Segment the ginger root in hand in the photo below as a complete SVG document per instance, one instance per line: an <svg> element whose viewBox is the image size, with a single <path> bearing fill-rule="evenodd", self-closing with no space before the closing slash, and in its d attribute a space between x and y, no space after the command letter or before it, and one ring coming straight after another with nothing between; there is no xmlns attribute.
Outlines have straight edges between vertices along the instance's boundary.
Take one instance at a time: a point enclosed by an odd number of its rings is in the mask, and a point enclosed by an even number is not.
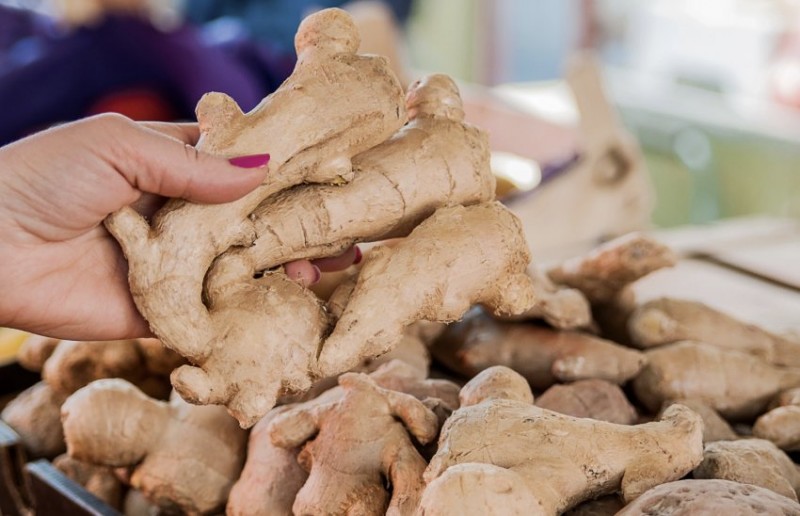
<svg viewBox="0 0 800 516"><path fill-rule="evenodd" d="M497 313L514 314L528 310L535 302L531 280L525 272L530 256L519 220L501 204L495 202L464 207L460 206L441 208L395 246L374 248L366 257L353 292L331 335L325 340L318 362L319 371L326 377L344 371L357 365L365 357L379 355L393 348L403 336L404 328L419 320L446 322L457 320L474 304L481 303Z"/></svg>
<svg viewBox="0 0 800 516"><path fill-rule="evenodd" d="M131 482L132 487L141 490L147 498L162 508L203 514L210 513L222 507L234 482L238 477L244 461L246 434L222 407L189 405L175 395L168 404L149 398L130 383L117 379L107 379L94 382L71 395L62 407L62 421L69 455L75 459L94 464L116 467L134 467ZM96 424L99 417L103 424Z"/></svg>
<svg viewBox="0 0 800 516"><path fill-rule="evenodd" d="M439 441L439 449L425 472L426 488L421 507L421 514L441 514L435 510L448 504L450 513L468 513L472 507L488 508L487 514L507 514L504 509L490 503L497 485L506 485L503 492L510 493L512 506L523 507L527 504L527 514L559 514L584 501L620 490L625 500L630 502L652 487L681 478L702 461L702 420L690 410L678 405L669 408L660 421L634 426L620 425L558 414L514 399L502 399L488 389L484 400L473 397L476 404L459 408L445 423ZM496 372L506 375L514 374L507 368L495 367L468 383L484 382ZM523 389L524 380L516 383Z"/></svg>

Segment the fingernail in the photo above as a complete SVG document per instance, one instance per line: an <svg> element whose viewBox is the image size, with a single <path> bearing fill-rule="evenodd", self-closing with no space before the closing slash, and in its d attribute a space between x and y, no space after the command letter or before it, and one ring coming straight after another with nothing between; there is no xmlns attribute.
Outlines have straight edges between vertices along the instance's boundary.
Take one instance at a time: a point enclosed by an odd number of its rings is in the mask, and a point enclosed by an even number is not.
<svg viewBox="0 0 800 516"><path fill-rule="evenodd" d="M356 246L355 249L355 256L353 262L353 264L358 264L362 261L363 257L363 256L362 252L358 246Z"/></svg>
<svg viewBox="0 0 800 516"><path fill-rule="evenodd" d="M316 265L312 266L314 271L314 278L311 283L311 285L313 285L319 282L321 278L321 271Z"/></svg>
<svg viewBox="0 0 800 516"><path fill-rule="evenodd" d="M242 156L229 159L229 163L240 168L256 168L264 166L268 164L270 159L270 154L253 154L255 155Z"/></svg>

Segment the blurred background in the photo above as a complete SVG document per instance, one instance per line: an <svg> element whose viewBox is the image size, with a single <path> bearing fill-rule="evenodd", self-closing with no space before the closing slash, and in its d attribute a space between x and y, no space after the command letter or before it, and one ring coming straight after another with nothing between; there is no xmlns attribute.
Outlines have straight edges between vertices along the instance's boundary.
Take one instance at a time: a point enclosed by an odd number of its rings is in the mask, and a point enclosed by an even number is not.
<svg viewBox="0 0 800 516"><path fill-rule="evenodd" d="M581 139L575 97L562 80L566 64L576 52L590 50L598 57L608 100L618 111L622 123L638 142L656 198L650 221L660 228L754 215L800 218L800 0L414 0L341 2L290 0L0 0L0 144L50 125L103 111L118 111L137 119L192 120L194 104L205 91L223 91L234 97L244 109L250 109L289 74L294 62L292 38L301 18L315 9L343 5L355 15L364 36L364 50L389 56L402 79L407 82L425 72L445 72L457 78L473 104L472 115L478 124L488 109L511 112L530 122L530 130L511 121L490 123L494 141L514 138L517 154L534 162L539 172L567 162Z"/></svg>

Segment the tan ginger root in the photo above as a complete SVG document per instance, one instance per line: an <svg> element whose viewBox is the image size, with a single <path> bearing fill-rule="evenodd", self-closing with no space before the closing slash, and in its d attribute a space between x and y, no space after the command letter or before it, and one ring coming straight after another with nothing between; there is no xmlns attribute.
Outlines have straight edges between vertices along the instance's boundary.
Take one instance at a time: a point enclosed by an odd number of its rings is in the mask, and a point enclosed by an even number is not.
<svg viewBox="0 0 800 516"><path fill-rule="evenodd" d="M645 364L644 354L639 352L590 335L573 332L564 332L529 324L497 321L479 310L474 310L460 322L450 325L432 347L431 352L436 359L455 372L470 377L491 366L500 365L510 367L524 376L535 390L546 389L558 381L566 382L594 378L621 384L636 376Z"/></svg>
<svg viewBox="0 0 800 516"><path fill-rule="evenodd" d="M566 385L560 384L554 385L536 399L536 406L562 414L580 418L587 418L619 424L627 425L634 424L638 417L636 410L630 403L621 388L617 385L603 380L591 379L577 381Z"/></svg>
<svg viewBox="0 0 800 516"><path fill-rule="evenodd" d="M534 266L529 270L538 300L533 308L519 315L505 318L511 320L542 319L555 328L564 329L574 329L590 327L592 320L592 314L589 302L580 290L556 285L541 268Z"/></svg>
<svg viewBox="0 0 800 516"><path fill-rule="evenodd" d="M619 512L616 516L685 516L708 515L743 516L757 515L762 516L790 516L800 514L800 504L765 488L726 480L682 480L666 483L650 490Z"/></svg>
<svg viewBox="0 0 800 516"><path fill-rule="evenodd" d="M519 220L498 202L441 208L395 246L375 248L367 255L352 294L332 333L324 343L318 362L320 373L329 376L356 366L363 358L382 354L396 346L408 325L420 320L447 322L459 319L473 304L480 303L499 314L520 313L530 308L535 301L531 281L525 272L530 257Z"/></svg>
<svg viewBox="0 0 800 516"><path fill-rule="evenodd" d="M60 341L59 339L35 335L30 335L22 344L17 353L17 360L23 367L31 371L37 372L41 372L45 363L55 350Z"/></svg>
<svg viewBox="0 0 800 516"><path fill-rule="evenodd" d="M53 457L65 451L64 436L60 420L60 409L67 396L56 391L44 382L39 382L21 393L9 403L0 413L0 418L14 430L19 435L28 454L31 458L46 457Z"/></svg>
<svg viewBox="0 0 800 516"><path fill-rule="evenodd" d="M699 302L678 299L660 298L649 302L636 309L627 322L632 341L637 347L648 348L679 341L688 340L703 342L722 348L735 350L751 354L776 365L800 366L800 340L777 335L751 324L745 323Z"/></svg>
<svg viewBox="0 0 800 516"><path fill-rule="evenodd" d="M659 269L673 266L678 258L669 248L647 236L637 233L631 233L610 241L587 254L566 261L549 271L549 276L555 283L579 289L594 304L600 304L612 301L623 288L637 280Z"/></svg>
<svg viewBox="0 0 800 516"><path fill-rule="evenodd" d="M210 289L217 283L226 284L241 275L248 276L255 270L269 269L292 260L335 255L361 241L375 241L404 236L441 206L474 204L493 200L495 187L490 165L489 143L486 133L464 122L464 113L457 85L446 75L430 75L411 86L406 100L410 122L387 141L354 157L352 161L355 177L347 185L307 185L284 191L263 202L254 213L257 239L251 247L233 249L217 260L209 280Z"/></svg>
<svg viewBox="0 0 800 516"><path fill-rule="evenodd" d="M113 467L134 467L131 479L131 486L141 490L147 498L162 508L204 514L221 509L243 465L246 435L222 407L189 405L175 395L169 403L150 399L127 381L116 379L97 380L73 394L62 406L62 419L69 455L77 460ZM99 417L103 424L96 424Z"/></svg>
<svg viewBox="0 0 800 516"><path fill-rule="evenodd" d="M232 246L250 246L258 236L251 215L262 200L283 189L306 182L339 183L353 178L350 158L387 139L406 121L402 89L383 58L355 55L360 39L349 15L339 9L327 9L312 14L301 23L295 39L298 61L292 76L248 114L243 114L233 100L219 92L205 95L196 108L201 134L197 147L200 151L228 158L269 152L271 157L265 183L238 201L217 205L201 205L179 200L171 201L155 215L151 226L131 208L125 208L109 216L105 225L120 243L129 263L129 282L136 306L165 345L194 362L217 368L211 376L236 378L236 365L212 356L211 350L226 345L226 330L247 325L229 320L238 309L248 311L261 291L269 292L273 285L254 285L222 290L207 309L203 301L203 281L214 259ZM178 383L182 395L199 403L222 402L235 394L211 392L221 389L211 381L193 379ZM256 404L267 408L248 410L246 421L251 414L263 415L270 407L269 394ZM280 317L273 318L270 328L300 325L297 315L284 319L293 323L276 324ZM255 346L265 333L253 331L244 346ZM314 310L314 305L300 294L294 302ZM247 396L256 397L255 391L267 389L257 384ZM247 379L227 390L243 389ZM282 367L273 362L274 370Z"/></svg>
<svg viewBox="0 0 800 516"><path fill-rule="evenodd" d="M648 362L641 374L634 379L633 386L637 398L651 411L656 412L665 400L677 398L690 398L704 401L728 420L744 420L762 413L772 398L781 390L800 385L800 369L780 368L751 355L735 351L725 350L703 343L687 341L656 348L645 352Z"/></svg>
<svg viewBox="0 0 800 516"><path fill-rule="evenodd" d="M288 449L302 447L298 460L309 473L308 480L296 496L293 508L294 514L411 514L417 504L423 487L422 474L426 465L410 438L409 433L422 445L435 439L439 425L437 416L417 399L410 395L382 388L367 376L359 373L347 373L340 377L339 382L344 391L340 399L328 404L313 403L290 410L276 417L270 425L270 434L274 444ZM391 494L385 489L387 484L391 485Z"/></svg>
<svg viewBox="0 0 800 516"><path fill-rule="evenodd" d="M756 421L753 427L753 435L759 438L768 440L772 442L780 448L789 451L800 451L800 406L796 405L788 405L773 409L760 416Z"/></svg>
<svg viewBox="0 0 800 516"><path fill-rule="evenodd" d="M123 487L112 468L94 465L73 459L67 455L59 455L52 464L66 476L82 486L90 493L112 507L117 509L121 508Z"/></svg>
<svg viewBox="0 0 800 516"><path fill-rule="evenodd" d="M771 442L760 439L746 439L735 441L722 441L708 444L705 447L703 460L693 473L695 479L722 479L760 486L797 501L797 491L800 486L800 471L788 456Z"/></svg>
<svg viewBox="0 0 800 516"><path fill-rule="evenodd" d="M473 405L463 405L445 423L439 441L439 449L425 472L426 488L421 505L421 514L513 514L546 515L559 514L585 501L620 490L624 499L629 502L654 486L680 478L694 468L702 459L702 421L691 410L677 405L668 410L660 421L634 426L621 425L561 415L517 400L531 395L529 391L512 399L501 399L487 390L485 400L472 396ZM505 376L514 374L506 368L495 367L472 380L464 389L472 389L471 383L485 381L498 371ZM492 503L497 485L504 485L508 504ZM516 384L526 388L521 377Z"/></svg>
<svg viewBox="0 0 800 516"><path fill-rule="evenodd" d="M678 404L683 405L689 408L699 415L703 421L703 438L704 444L719 441L726 441L735 440L739 438L729 423L719 415L719 413L706 403L698 399L684 398L671 399L664 402L661 409L661 413L673 404Z"/></svg>

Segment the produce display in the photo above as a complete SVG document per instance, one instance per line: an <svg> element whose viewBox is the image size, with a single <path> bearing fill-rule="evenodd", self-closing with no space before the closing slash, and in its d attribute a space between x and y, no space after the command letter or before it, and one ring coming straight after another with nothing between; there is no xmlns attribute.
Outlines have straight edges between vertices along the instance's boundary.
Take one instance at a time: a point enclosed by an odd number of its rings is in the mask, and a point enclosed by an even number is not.
<svg viewBox="0 0 800 516"><path fill-rule="evenodd" d="M445 75L424 76L403 92L383 57L358 55L359 37L347 13L328 8L306 18L296 34L297 68L282 86L247 115L227 96L209 92L197 107L201 151L227 157L270 153L265 183L239 201L213 206L172 199L149 220L129 208L110 215L106 225L125 253L134 301L158 338L107 342L72 342L29 336L18 353L19 363L42 377L3 408L0 418L17 432L29 458L45 457L70 478L123 514L334 515L582 515L799 514L800 469L794 461L800 438L800 341L739 320L723 310L677 296L638 301L631 287L681 260L675 251L644 233L625 234L557 263L533 263L537 242L525 242L523 223L496 198L487 133L467 123L458 87ZM334 256L363 242L363 260L336 276L324 297L285 273L285 262Z"/></svg>

